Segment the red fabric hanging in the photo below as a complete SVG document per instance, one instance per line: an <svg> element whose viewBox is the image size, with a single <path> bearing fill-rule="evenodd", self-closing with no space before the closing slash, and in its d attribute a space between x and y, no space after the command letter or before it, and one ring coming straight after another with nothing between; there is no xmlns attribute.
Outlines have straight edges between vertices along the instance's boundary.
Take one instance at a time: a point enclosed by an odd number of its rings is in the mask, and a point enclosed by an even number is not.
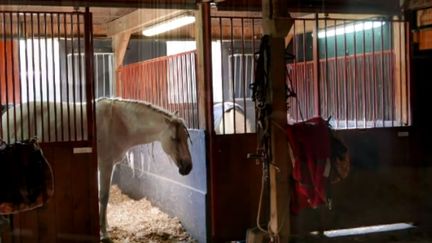
<svg viewBox="0 0 432 243"><path fill-rule="evenodd" d="M307 121L288 126L286 130L290 145L292 150L293 172L292 174L294 182L293 194L291 201L291 211L296 214L302 209L310 207L313 208L326 203L326 185L330 170L330 161L331 151L329 127L326 121L319 117L315 117Z"/></svg>

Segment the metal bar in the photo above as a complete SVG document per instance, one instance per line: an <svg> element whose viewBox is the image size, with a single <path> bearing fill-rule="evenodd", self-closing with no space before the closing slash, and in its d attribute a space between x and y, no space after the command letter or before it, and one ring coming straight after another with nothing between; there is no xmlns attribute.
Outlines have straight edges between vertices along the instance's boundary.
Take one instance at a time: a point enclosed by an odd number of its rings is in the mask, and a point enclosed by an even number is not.
<svg viewBox="0 0 432 243"><path fill-rule="evenodd" d="M303 27L304 31L302 36L303 38L303 79L301 83L301 87L303 87L300 89L302 94L301 96L305 98L307 98L306 94L305 94L306 80L306 65L307 67L306 60L306 54L307 56L306 47L306 30L305 21L303 21ZM306 107L301 107L300 105L300 109L301 119L303 120L308 118L310 117L306 117L306 118L302 116L303 113L301 112L306 111L307 103L307 99L303 99L306 101L302 105ZM308 115L307 113L306 115Z"/></svg>
<svg viewBox="0 0 432 243"><path fill-rule="evenodd" d="M71 119L70 107L70 103L69 78L69 65L67 56L68 54L68 46L67 42L68 38L66 16L66 14L64 14L63 22L65 31L64 32L65 43L64 54L66 58L65 59L65 76L66 84L65 82L66 88L66 98L67 108L66 106L67 112L67 122L68 140L66 141L72 141L71 134L71 123L70 119Z"/></svg>
<svg viewBox="0 0 432 243"><path fill-rule="evenodd" d="M356 31L354 31L354 38L353 42L354 48L354 75L353 82L354 90L353 95L354 113L354 121L355 123L354 128L358 128L358 108L357 97L356 97L358 92L357 91L357 77L358 73L357 60L357 48L356 35ZM356 20L355 24L357 22Z"/></svg>
<svg viewBox="0 0 432 243"><path fill-rule="evenodd" d="M13 16L12 12L9 12L9 19L10 25L9 23L10 28L11 38L10 47L11 45L10 52L11 50L12 76L12 88L13 98L12 96L14 106L16 106L17 99L16 94L16 80L15 73L16 75L15 66L15 58L14 43L16 43L14 39L14 35L11 33L14 33L13 29L14 25L12 24L13 22ZM14 137L16 141L18 139L17 130L17 112L15 108L14 111L14 115L13 113L14 119L13 118L14 130ZM17 41L19 47L19 40L18 42ZM22 107L19 108L22 110ZM18 80L20 80L19 77ZM20 73L19 71L18 74Z"/></svg>
<svg viewBox="0 0 432 243"><path fill-rule="evenodd" d="M325 71L326 75L325 82L325 89L326 107L326 114L329 118L331 116L330 113L330 88L329 73L328 54L328 47L327 28L327 19L324 19L324 23L325 27L324 26L325 40Z"/></svg>
<svg viewBox="0 0 432 243"><path fill-rule="evenodd" d="M3 51L4 59L3 63L4 67L4 76L2 74L2 80L4 77L5 84L5 101L8 106L9 102L9 91L8 82L9 84L8 75L8 57L7 53L6 26L6 20L4 11L2 14L3 25L2 23L3 39L2 37L3 43ZM7 138L7 142L10 143L10 138L11 140L10 133L10 113L6 111L6 115L7 121L6 120ZM0 93L2 93L2 89L1 86L4 86L0 84ZM3 102L3 98L1 96L0 98L0 102ZM3 130L2 126L0 128ZM7 107L6 105L6 109L7 109Z"/></svg>
<svg viewBox="0 0 432 243"><path fill-rule="evenodd" d="M222 76L221 78L222 84L221 82L222 92L222 134L225 134L225 115L224 111L225 97L225 86L224 77L225 72L223 62L223 54L221 51L220 55L221 61L221 72ZM219 36L221 48L223 48L223 33L222 22L223 18L219 18L219 32L220 36ZM228 79L229 81L229 76Z"/></svg>
<svg viewBox="0 0 432 243"><path fill-rule="evenodd" d="M45 12L44 14L44 37L45 57L45 75L46 91L47 111L47 115L48 121L47 125L48 137L47 142L51 142L51 129L50 122L51 120L50 101L49 97L50 93L50 87L48 75L49 74L48 55L48 40L47 35L48 37L47 26L47 17Z"/></svg>
<svg viewBox="0 0 432 243"><path fill-rule="evenodd" d="M192 81L190 74L190 70L189 69L190 65L189 58L190 54L185 54L184 57L184 69L186 84L185 82L186 90L186 101L185 107L187 110L187 115L188 127L193 127L192 123L192 119L193 115L192 112L193 112L191 108L192 100L190 96L192 96L192 93L190 92L191 82L189 81Z"/></svg>
<svg viewBox="0 0 432 243"><path fill-rule="evenodd" d="M41 135L42 141L45 141L45 129L44 118L43 99L43 89L42 78L43 80L42 73L42 59L41 54L42 56L41 49L41 44L42 42L40 24L40 14L37 14L37 19L38 43L38 63L39 83L40 102L41 108L40 107L41 117ZM36 119L37 109L36 111L35 109L35 121Z"/></svg>
<svg viewBox="0 0 432 243"><path fill-rule="evenodd" d="M243 119L244 125L244 133L245 133L249 132L247 131L246 120L247 116L246 97L246 85L247 87L246 78L246 70L245 61L247 64L247 60L246 58L244 48L245 50L245 45L244 26L244 18L241 18L241 30L242 50L241 66L242 73L243 91L243 101L244 115Z"/></svg>
<svg viewBox="0 0 432 243"><path fill-rule="evenodd" d="M348 122L349 118L348 113L348 85L349 85L347 73L347 61L346 56L347 58L347 52L346 48L347 44L346 39L346 34L345 32L343 36L344 38L344 83L345 81L344 86L345 90L344 92L345 114L345 128L348 128ZM344 31L346 28L346 23L344 19L343 23L344 27Z"/></svg>
<svg viewBox="0 0 432 243"><path fill-rule="evenodd" d="M338 56L337 35L335 35L334 38L335 39L334 44L335 65L335 71L334 69L335 74L335 78L332 84L334 84L334 87L336 91L336 94L332 100L332 106L336 111L336 128L339 128L340 117L339 112L340 107L339 104L339 98L340 92L339 87L339 83ZM337 20L334 20L334 30L336 34L336 30ZM336 101L333 100L335 99Z"/></svg>
<svg viewBox="0 0 432 243"><path fill-rule="evenodd" d="M314 69L313 71L315 75L313 85L314 83L314 91L315 89L314 96L314 102L315 108L314 115L320 117L321 115L320 106L321 108L320 99L321 95L320 88L320 79L321 75L320 68L320 59L319 52L320 54L319 45L318 35L319 25L319 21L315 20L315 27L313 31L314 32L313 39L313 50L314 54L313 57L314 65ZM316 20L318 18L318 13L316 13L315 15Z"/></svg>
<svg viewBox="0 0 432 243"><path fill-rule="evenodd" d="M291 87L296 94L298 93L298 80L297 76L298 70L297 60L298 52L297 38L296 29L296 22L298 21L294 21L293 30L293 49L296 58L294 58L293 62L293 66L292 70L293 70L291 77L293 77L294 87ZM295 98L293 103L294 109L292 109L294 113L293 113L295 121L298 122L299 120L299 110L298 97L295 97Z"/></svg>
<svg viewBox="0 0 432 243"><path fill-rule="evenodd" d="M235 103L236 105L235 98L236 96L234 83L235 75L235 71L233 63L234 59L234 31L233 33L234 26L233 19L231 16L230 21L230 34L231 52L231 56L233 60L231 63L231 77L230 82L231 80L232 96L232 101L235 106ZM237 133L236 124L236 109L234 105L233 117L233 121L234 133L235 135Z"/></svg>
<svg viewBox="0 0 432 243"><path fill-rule="evenodd" d="M385 93L386 95L385 89L385 85L384 66L384 36L383 25L381 25L380 28L381 34L380 32L381 40L381 80L382 92L381 97L382 97L381 101L382 109L382 122L383 127L386 127L385 120L386 120L385 113Z"/></svg>
<svg viewBox="0 0 432 243"><path fill-rule="evenodd" d="M51 44L52 60L51 65L52 63L53 77L52 75L53 85L53 94L55 103L54 104L54 120L55 124L59 124L58 123L57 116L57 103L56 80L56 68L55 61L54 34L54 23L53 14L50 15L51 31ZM54 136L55 134L55 140L57 143L58 139L58 132L57 125L55 125L54 130L55 128Z"/></svg>
<svg viewBox="0 0 432 243"><path fill-rule="evenodd" d="M377 99L377 91L376 93L377 87L376 73L375 58L375 34L373 29L371 29L372 35L372 79L372 89L373 107L372 112L373 110L372 117L373 123L373 127L376 127L376 123L377 115L376 113L378 108Z"/></svg>
<svg viewBox="0 0 432 243"><path fill-rule="evenodd" d="M76 63L75 51L74 26L75 25L74 20L74 16L72 13L70 16L70 21L71 21L70 25L71 29L71 63L72 83L72 87L73 115L74 135L74 141L77 141L77 122L76 103L76 93L77 89L76 78L76 74L75 61Z"/></svg>
<svg viewBox="0 0 432 243"><path fill-rule="evenodd" d="M87 136L88 141L94 141L95 123L96 123L94 115L95 107L95 102L93 102L94 95L94 75L92 72L94 69L93 60L94 62L93 44L93 40L92 15L87 7L85 12L84 19L84 33L85 59L86 91L86 98L87 110L86 108L87 116L87 128L88 138Z"/></svg>
<svg viewBox="0 0 432 243"><path fill-rule="evenodd" d="M32 78L33 84L33 101L34 99L33 106L33 115L34 123L33 123L35 131L37 131L37 127L36 110L36 76L35 71L36 73L35 66L35 59L36 61L35 54L35 50L36 50L35 46L34 37L35 33L34 32L34 28L33 15L31 15L31 33L32 53L32 62L33 80ZM29 109L29 114L31 114L30 110ZM30 130L29 132L29 137L30 135Z"/></svg>
<svg viewBox="0 0 432 243"><path fill-rule="evenodd" d="M394 22L391 22L391 26L389 28L389 34L390 48L391 52L390 53L390 75L389 73L390 79L389 77L390 83L390 89L391 93L390 98L390 108L391 106L390 116L392 127L394 127L395 113L394 106L395 108L395 84L394 86L395 78L394 73L395 69L394 46L393 40L394 38L393 28L395 24Z"/></svg>
<svg viewBox="0 0 432 243"><path fill-rule="evenodd" d="M196 68L193 69L194 73L195 85L196 103L195 101L196 107L196 114L197 128L199 128L199 122L200 112L206 112L199 109L199 105L198 105L200 100L198 99L200 98L198 94L198 73L196 70ZM193 67L197 67L197 53L195 52L193 56L194 63ZM211 116L211 119L209 119L213 122L214 121L214 119L213 115L209 115ZM213 123L209 126L214 129ZM213 100L212 98L211 100Z"/></svg>
<svg viewBox="0 0 432 243"><path fill-rule="evenodd" d="M363 94L362 92L363 98L363 127L365 128L367 127L366 123L367 119L366 108L366 66L366 54L365 56L366 51L366 47L365 32L364 27L362 33L363 33L362 37L363 45ZM363 24L364 26L364 23Z"/></svg>
<svg viewBox="0 0 432 243"><path fill-rule="evenodd" d="M411 70L410 63L410 59L412 54L411 51L411 43L412 38L410 38L411 33L410 28L410 23L408 22L404 22L405 38L405 51L406 49L405 56L405 68L406 78L405 87L406 95L405 93L406 99L406 107L407 105L406 114L407 118L405 126L406 125L410 125L411 123L411 115L412 105L411 100L410 79L411 75L410 70Z"/></svg>
<svg viewBox="0 0 432 243"><path fill-rule="evenodd" d="M65 58L60 58L59 63L59 86L60 98L60 102L63 102L63 87L62 76L63 72L62 63L62 59L64 59ZM63 114L64 112L62 103L60 103L60 111L61 131L61 140L64 141L65 141L65 123ZM59 44L60 46L61 28L61 16L63 15L58 14L57 19L57 24L59 39ZM59 52L59 57L60 55L60 50ZM65 29L64 25L63 28ZM64 79L67 80L67 79L68 78Z"/></svg>
<svg viewBox="0 0 432 243"><path fill-rule="evenodd" d="M81 50L81 32L80 27L81 23L80 18L81 13L76 13L77 18L77 22L78 40L78 65L79 87L79 92L80 112L80 118L81 136L81 140L84 140L84 132L83 105L83 90L84 84L82 74L83 76L82 67L82 56L83 54ZM94 59L94 55L90 58Z"/></svg>

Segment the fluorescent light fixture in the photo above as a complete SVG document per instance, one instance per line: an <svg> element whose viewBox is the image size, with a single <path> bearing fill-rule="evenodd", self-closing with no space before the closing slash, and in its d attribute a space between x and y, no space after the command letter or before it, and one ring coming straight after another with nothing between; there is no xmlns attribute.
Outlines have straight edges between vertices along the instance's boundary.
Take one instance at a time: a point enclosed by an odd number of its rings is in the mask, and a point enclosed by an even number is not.
<svg viewBox="0 0 432 243"><path fill-rule="evenodd" d="M346 229L324 231L324 235L329 238L338 237L348 236L361 235L384 232L403 230L412 229L410 228L415 228L412 223L394 223L396 224L377 225L373 226L361 227ZM319 233L317 232L311 232L314 235Z"/></svg>
<svg viewBox="0 0 432 243"><path fill-rule="evenodd" d="M164 21L151 26L143 30L142 33L145 36L153 36L172 30L191 24L195 22L195 17L191 15L180 15L180 16L170 19Z"/></svg>
<svg viewBox="0 0 432 243"><path fill-rule="evenodd" d="M332 37L337 35L341 35L349 33L358 32L380 27L385 24L385 22L379 21L366 21L368 22L363 22L355 24L349 24L335 28L329 28L328 27L326 31L320 31L318 34L318 38Z"/></svg>

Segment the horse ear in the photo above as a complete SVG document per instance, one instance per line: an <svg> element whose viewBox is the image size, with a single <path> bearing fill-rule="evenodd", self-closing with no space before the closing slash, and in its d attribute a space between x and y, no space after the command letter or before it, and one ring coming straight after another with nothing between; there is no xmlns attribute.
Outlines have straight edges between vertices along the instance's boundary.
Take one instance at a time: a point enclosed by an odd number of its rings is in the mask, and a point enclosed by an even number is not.
<svg viewBox="0 0 432 243"><path fill-rule="evenodd" d="M174 115L178 116L179 112L177 109L175 112L174 110Z"/></svg>

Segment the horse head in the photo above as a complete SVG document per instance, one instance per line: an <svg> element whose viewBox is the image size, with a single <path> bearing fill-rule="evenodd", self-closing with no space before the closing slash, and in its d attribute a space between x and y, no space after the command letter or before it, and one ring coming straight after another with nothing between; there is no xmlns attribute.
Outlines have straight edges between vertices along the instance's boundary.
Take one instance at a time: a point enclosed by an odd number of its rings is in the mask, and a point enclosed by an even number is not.
<svg viewBox="0 0 432 243"><path fill-rule="evenodd" d="M175 118L167 119L168 128L163 131L161 135L160 140L162 147L165 153L169 155L170 157L175 163L179 169L179 173L182 175L188 175L192 169L192 160L188 144L189 134L187 129L184 123L181 119Z"/></svg>

